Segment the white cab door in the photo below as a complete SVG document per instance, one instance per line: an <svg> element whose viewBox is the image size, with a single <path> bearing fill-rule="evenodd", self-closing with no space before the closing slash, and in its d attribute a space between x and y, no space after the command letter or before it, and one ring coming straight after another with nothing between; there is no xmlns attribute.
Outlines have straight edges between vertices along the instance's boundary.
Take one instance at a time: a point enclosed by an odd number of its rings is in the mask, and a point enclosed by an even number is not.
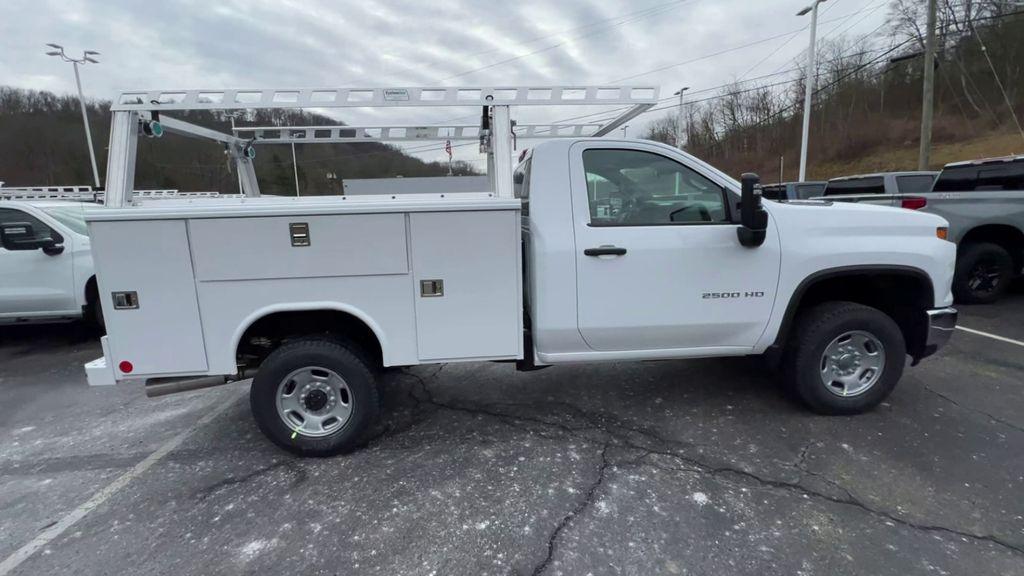
<svg viewBox="0 0 1024 576"><path fill-rule="evenodd" d="M68 249L52 255L44 253L42 249L18 251L10 251L0 247L0 318L60 316L80 314L74 291L74 275L72 250ZM8 207L0 207L0 223L11 222L26 222L32 225L37 237L63 237L51 227L34 216L22 210Z"/></svg>
<svg viewBox="0 0 1024 576"><path fill-rule="evenodd" d="M766 242L756 249L740 246L721 178L684 164L684 155L675 156L662 147L640 143L604 144L591 142L577 144L570 155L577 272L577 308L579 331L589 347L597 351L675 350L724 347L751 348L766 328L774 302L780 266L779 239L770 222Z"/></svg>

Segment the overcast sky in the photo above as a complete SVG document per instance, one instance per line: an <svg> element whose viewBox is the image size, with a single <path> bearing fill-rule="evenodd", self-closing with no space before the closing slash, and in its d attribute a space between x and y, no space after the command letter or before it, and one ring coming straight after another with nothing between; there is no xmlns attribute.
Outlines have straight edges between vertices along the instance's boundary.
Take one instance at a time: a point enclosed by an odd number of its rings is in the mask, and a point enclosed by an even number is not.
<svg viewBox="0 0 1024 576"><path fill-rule="evenodd" d="M661 86L661 97L668 97L681 86L691 86L691 92L791 68L806 47L808 17L794 16L810 0L520 0L513 2L474 0L158 0L0 0L0 84L65 93L75 91L71 66L44 54L47 41L64 45L73 54L89 48L101 52L101 63L82 70L86 97L112 99L119 90L136 89L476 85L645 84ZM885 24L888 0L828 0L820 9L819 37L832 38L843 32L855 39ZM336 117L350 124L429 123L465 116L462 121L475 123L476 109L344 110ZM514 114L522 121L551 121L592 111L564 108ZM776 36L781 37L679 66L673 65ZM639 136L646 121L632 121L629 136ZM468 146L458 156L472 158Z"/></svg>

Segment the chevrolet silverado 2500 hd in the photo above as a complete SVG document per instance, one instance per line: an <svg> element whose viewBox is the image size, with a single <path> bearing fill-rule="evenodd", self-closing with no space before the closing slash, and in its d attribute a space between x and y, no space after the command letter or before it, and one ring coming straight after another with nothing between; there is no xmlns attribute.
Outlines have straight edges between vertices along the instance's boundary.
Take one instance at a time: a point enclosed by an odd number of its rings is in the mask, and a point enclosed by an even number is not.
<svg viewBox="0 0 1024 576"><path fill-rule="evenodd" d="M895 388L908 357L915 363L945 344L957 320L950 290L956 247L944 239L946 222L938 216L878 206L823 202L762 203L752 174L739 182L692 156L656 142L602 137L658 100L656 90L604 87L576 89L548 88L373 89L354 102L348 90L325 90L334 100L316 100L315 107L473 105L482 107L481 124L471 133L434 127L403 127L399 133L360 127L252 127L224 135L168 117L171 110L315 105L306 90L264 91L237 105L240 91L224 91L210 105L189 91L125 94L114 104L106 207L87 214L108 331L103 341L104 356L86 366L91 385L143 378L151 395L197 388L255 375L250 392L251 409L261 430L276 444L299 454L326 455L354 449L379 414L377 372L383 367L466 361L515 361L521 369L574 362L764 355L780 366L783 379L811 409L828 414L853 414L873 408ZM261 197L251 164L261 144L302 141L346 142L413 138L478 140L489 157L489 184L479 191L290 198ZM159 121L167 131L222 141L237 164L244 199L167 200L137 207L132 200L132 150L144 124ZM510 106L574 103L619 104L629 109L615 121L597 128L512 124ZM512 168L514 133L518 139L545 136Z"/></svg>

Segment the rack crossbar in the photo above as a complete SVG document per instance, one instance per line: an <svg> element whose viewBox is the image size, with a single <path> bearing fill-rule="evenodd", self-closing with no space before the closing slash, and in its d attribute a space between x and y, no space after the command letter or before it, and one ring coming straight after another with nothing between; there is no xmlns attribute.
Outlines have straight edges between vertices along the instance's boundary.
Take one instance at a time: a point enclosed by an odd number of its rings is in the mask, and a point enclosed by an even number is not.
<svg viewBox="0 0 1024 576"><path fill-rule="evenodd" d="M336 143L433 140L474 141L480 138L480 125L366 126L337 125L333 126L275 126L239 127L234 130L235 137L242 140L251 140L258 144L317 143ZM560 138L593 136L602 128L602 124L531 124L514 126L513 131L518 139L541 138Z"/></svg>
<svg viewBox="0 0 1024 576"><path fill-rule="evenodd" d="M492 87L408 87L382 88L324 88L153 90L122 91L111 106L111 111L196 110L222 110L302 108L389 107L510 105L519 106L584 105L623 105L656 104L659 90L654 86L496 86Z"/></svg>

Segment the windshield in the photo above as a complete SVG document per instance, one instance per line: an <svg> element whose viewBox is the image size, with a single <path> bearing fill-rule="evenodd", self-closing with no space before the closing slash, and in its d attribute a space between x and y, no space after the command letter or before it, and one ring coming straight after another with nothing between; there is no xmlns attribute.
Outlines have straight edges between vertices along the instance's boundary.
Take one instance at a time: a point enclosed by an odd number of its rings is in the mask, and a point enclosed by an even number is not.
<svg viewBox="0 0 1024 576"><path fill-rule="evenodd" d="M64 207L44 208L46 213L76 233L84 236L88 236L87 227L83 215L80 208Z"/></svg>

